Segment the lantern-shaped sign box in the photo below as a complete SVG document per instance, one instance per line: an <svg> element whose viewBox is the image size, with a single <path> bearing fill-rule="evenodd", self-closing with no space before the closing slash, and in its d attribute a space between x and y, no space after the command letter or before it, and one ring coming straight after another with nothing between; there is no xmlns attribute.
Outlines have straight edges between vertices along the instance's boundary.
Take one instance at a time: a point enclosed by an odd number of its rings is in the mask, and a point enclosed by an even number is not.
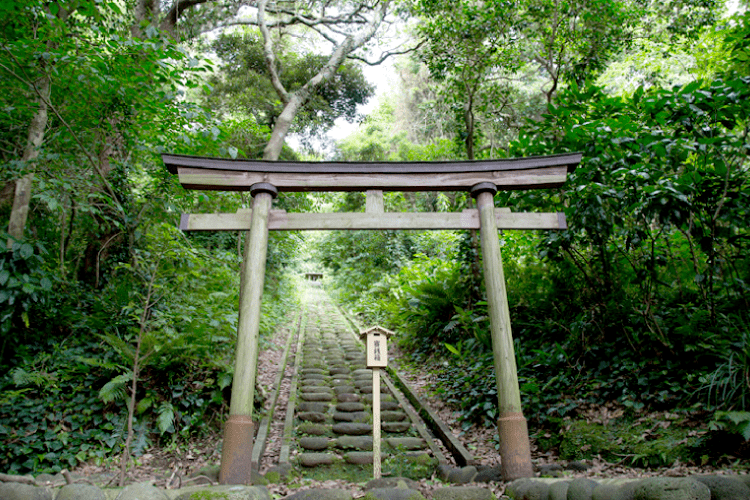
<svg viewBox="0 0 750 500"><path fill-rule="evenodd" d="M367 368L378 368L387 367L388 354L387 347L387 339L395 333L380 326L375 326L360 332L360 336L363 337L366 343L366 364Z"/></svg>

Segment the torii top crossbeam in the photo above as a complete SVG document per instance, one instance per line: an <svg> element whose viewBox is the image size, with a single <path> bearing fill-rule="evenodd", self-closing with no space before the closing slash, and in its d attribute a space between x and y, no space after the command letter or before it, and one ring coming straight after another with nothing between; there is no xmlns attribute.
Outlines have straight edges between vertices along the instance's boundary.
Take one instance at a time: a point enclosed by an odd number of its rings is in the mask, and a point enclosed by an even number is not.
<svg viewBox="0 0 750 500"><path fill-rule="evenodd" d="M379 162L300 162L229 159L163 154L162 158L168 170L179 177L180 183L187 189L248 191L253 184L268 183L280 191L358 191L371 190L394 191L466 191L478 184L489 182L495 184L498 190L520 190L558 187L565 182L567 173L572 172L581 161L580 152L546 156L489 160L448 162L401 162L397 163Z"/></svg>

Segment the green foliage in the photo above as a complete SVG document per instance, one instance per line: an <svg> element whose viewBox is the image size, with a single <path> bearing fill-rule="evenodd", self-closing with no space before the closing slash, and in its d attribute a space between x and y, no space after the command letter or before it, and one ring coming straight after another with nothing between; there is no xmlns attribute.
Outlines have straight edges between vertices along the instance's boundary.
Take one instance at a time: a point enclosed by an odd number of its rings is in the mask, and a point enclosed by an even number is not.
<svg viewBox="0 0 750 500"><path fill-rule="evenodd" d="M272 85L263 50L263 39L257 32L247 32L243 34L222 34L212 43L212 47L223 62L223 75L211 79L212 90L207 99L214 109L219 109L228 115L252 117L254 122L271 130L285 105L279 98ZM315 133L332 127L336 119L343 118L350 122L357 118L356 107L366 102L374 93L374 87L366 82L359 65L346 61L331 79L322 84L300 110L295 118L294 127L297 132ZM284 47L276 59L282 85L291 92L302 86L316 74L328 60L328 56L300 52L299 47Z"/></svg>
<svg viewBox="0 0 750 500"><path fill-rule="evenodd" d="M34 309L45 305L56 278L46 267L44 257L47 251L40 243L20 242L14 241L9 249L4 247L0 252L0 335L3 339L0 351L0 365L13 350L30 336L30 315ZM7 234L0 231L0 239L7 241ZM10 333L17 332L16 336Z"/></svg>
<svg viewBox="0 0 750 500"><path fill-rule="evenodd" d="M695 462L700 448L700 438L687 428L674 424L680 424L673 420L655 421L646 417L635 421L620 419L609 422L605 425L598 423L591 423L579 420L565 426L559 448L560 458L568 460L590 459L594 457L600 457L611 462L620 462L624 460L628 465L638 467L669 467L677 462L688 463Z"/></svg>
<svg viewBox="0 0 750 500"><path fill-rule="evenodd" d="M63 468L69 468L87 460L104 458L118 450L124 422L123 413L112 407L104 405L97 395L97 388L103 385L112 372L103 366L94 366L87 361L94 357L110 363L113 355L93 342L76 342L72 345L39 342L24 348L24 364L15 368L12 379L8 374L0 380L0 428L2 442L0 449L0 467L10 473L26 473L30 471L58 472Z"/></svg>
<svg viewBox="0 0 750 500"><path fill-rule="evenodd" d="M750 441L750 412L741 412L731 411L729 412L719 411L714 414L713 420L709 424L709 429L715 431L725 431L731 434L737 434L742 436L746 441Z"/></svg>

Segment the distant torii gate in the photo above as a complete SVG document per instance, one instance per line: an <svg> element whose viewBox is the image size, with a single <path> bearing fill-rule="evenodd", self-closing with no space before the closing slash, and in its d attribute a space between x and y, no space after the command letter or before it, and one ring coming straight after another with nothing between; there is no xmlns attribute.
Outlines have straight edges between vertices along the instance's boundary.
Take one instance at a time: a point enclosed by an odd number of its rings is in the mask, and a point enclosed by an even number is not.
<svg viewBox="0 0 750 500"><path fill-rule="evenodd" d="M481 161L385 163L301 162L268 162L171 155L161 155L170 173L177 174L184 189L250 191L253 198L252 209L226 214L183 214L180 227L184 230L250 230L244 249L235 366L229 417L225 425L220 478L221 484L250 484L253 441L252 405L257 365L259 325L269 230L395 230L480 229L499 406L498 426L502 474L505 479L533 476L527 424L522 412L506 290L497 230L502 229L566 229L563 213L512 213L507 209L495 208L493 199L497 190L526 190L561 186L582 159L580 153L549 156ZM366 213L288 213L283 210L271 210L272 200L279 191L366 191ZM383 191L469 191L476 200L478 208L456 213L384 213Z"/></svg>

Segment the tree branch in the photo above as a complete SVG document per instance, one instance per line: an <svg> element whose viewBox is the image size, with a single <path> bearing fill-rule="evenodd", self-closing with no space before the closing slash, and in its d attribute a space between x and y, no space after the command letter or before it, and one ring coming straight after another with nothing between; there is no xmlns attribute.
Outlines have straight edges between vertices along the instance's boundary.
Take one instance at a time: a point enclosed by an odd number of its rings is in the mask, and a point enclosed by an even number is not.
<svg viewBox="0 0 750 500"><path fill-rule="evenodd" d="M289 94L282 84L276 65L275 56L270 32L265 20L265 11L268 0L261 0L258 7L258 17L259 26L264 42L263 47L264 55L271 79L272 86L283 103L288 103L290 98Z"/></svg>
<svg viewBox="0 0 750 500"><path fill-rule="evenodd" d="M359 61L371 66L377 66L383 63L387 59L392 56L401 55L411 53L421 48L426 42L426 40L421 40L417 45L412 47L406 48L402 50L390 50L383 53L379 59L372 61L364 57L351 54L347 57L350 59Z"/></svg>

